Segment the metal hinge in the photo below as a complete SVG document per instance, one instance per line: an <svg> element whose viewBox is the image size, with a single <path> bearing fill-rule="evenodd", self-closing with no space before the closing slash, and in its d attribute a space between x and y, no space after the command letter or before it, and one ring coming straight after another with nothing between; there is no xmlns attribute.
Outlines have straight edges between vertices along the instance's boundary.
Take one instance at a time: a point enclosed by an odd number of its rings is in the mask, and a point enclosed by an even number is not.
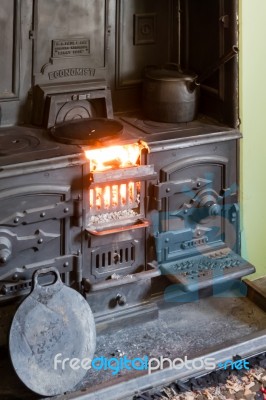
<svg viewBox="0 0 266 400"><path fill-rule="evenodd" d="M225 16L221 16L220 19L220 20L223 24L224 28L229 28L229 15L223 15Z"/></svg>
<svg viewBox="0 0 266 400"><path fill-rule="evenodd" d="M35 38L35 31L34 30L30 30L29 33L29 38L30 40L34 40Z"/></svg>
<svg viewBox="0 0 266 400"><path fill-rule="evenodd" d="M0 225L13 226L18 226L22 224L27 224L34 223L51 219L62 219L70 216L74 216L74 206L73 201L67 201L65 202L60 202L49 206L25 210L21 212L18 211L11 215L5 218L0 221Z"/></svg>
<svg viewBox="0 0 266 400"><path fill-rule="evenodd" d="M67 255L54 258L31 264L27 264L20 267L11 268L7 271L3 272L0 276L0 281L5 281L5 283L12 282L14 283L22 281L26 281L32 278L33 273L41 268L47 268L52 267L57 268L60 274L64 274L72 272L76 269L76 264L80 259L80 254L78 255Z"/></svg>

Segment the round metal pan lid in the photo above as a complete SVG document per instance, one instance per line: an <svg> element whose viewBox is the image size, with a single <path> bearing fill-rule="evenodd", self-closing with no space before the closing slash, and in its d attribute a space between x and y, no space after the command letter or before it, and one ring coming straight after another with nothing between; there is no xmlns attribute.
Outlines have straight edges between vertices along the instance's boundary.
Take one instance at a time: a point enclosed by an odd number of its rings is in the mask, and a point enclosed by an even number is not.
<svg viewBox="0 0 266 400"><path fill-rule="evenodd" d="M44 396L55 396L74 389L89 371L81 367L83 359L92 360L96 345L96 335L94 319L90 307L84 298L76 291L64 285L57 270L53 268L48 268L37 271L34 276L32 292L20 305L14 317L11 327L9 338L9 348L12 364L18 376L25 385L34 392ZM39 276L54 273L57 279L51 284L45 286L39 285ZM78 368L71 366L70 360L77 359L80 363ZM68 358L67 362L63 366L62 362Z"/></svg>
<svg viewBox="0 0 266 400"><path fill-rule="evenodd" d="M112 119L102 118L92 118L90 119L84 119L76 121L65 122L56 126L51 129L51 133L55 140L62 143L74 145L92 145L97 142L104 142L108 140L114 139L120 136L123 132L123 125L118 121Z"/></svg>

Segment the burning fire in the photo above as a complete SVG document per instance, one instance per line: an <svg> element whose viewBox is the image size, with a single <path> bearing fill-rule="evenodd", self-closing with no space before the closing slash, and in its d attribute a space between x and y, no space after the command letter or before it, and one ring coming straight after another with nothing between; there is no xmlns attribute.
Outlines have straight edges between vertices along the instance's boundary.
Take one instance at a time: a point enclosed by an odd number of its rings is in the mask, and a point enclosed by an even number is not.
<svg viewBox="0 0 266 400"><path fill-rule="evenodd" d="M132 144L127 145L115 146L100 148L92 150L85 150L86 158L90 160L91 168L92 172L109 170L110 169L122 168L131 167L138 165L139 160L141 152L143 148L148 148L147 144L143 142Z"/></svg>
<svg viewBox="0 0 266 400"><path fill-rule="evenodd" d="M138 208L140 203L141 183L139 182L129 182L125 183L107 183L90 189L90 209L96 214L103 213L103 215L107 215L106 213L114 212L122 210L132 210ZM140 141L139 143L107 147L90 150L85 150L85 154L90 163L90 168L91 172L103 172L107 170L131 167L135 167L140 165L140 160L141 152L144 148L150 150L145 142Z"/></svg>
<svg viewBox="0 0 266 400"><path fill-rule="evenodd" d="M109 185L102 187L95 188L90 190L90 207L96 210L107 210L117 208L122 208L126 206L130 208L138 206L140 193L140 182L130 182L125 184L115 185Z"/></svg>

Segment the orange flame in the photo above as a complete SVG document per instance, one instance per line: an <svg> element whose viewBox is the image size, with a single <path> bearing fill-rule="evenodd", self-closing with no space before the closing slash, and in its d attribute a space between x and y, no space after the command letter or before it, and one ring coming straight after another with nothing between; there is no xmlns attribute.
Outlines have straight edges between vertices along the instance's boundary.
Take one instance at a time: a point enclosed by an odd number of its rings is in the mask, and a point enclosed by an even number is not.
<svg viewBox="0 0 266 400"><path fill-rule="evenodd" d="M90 190L90 207L96 210L101 211L119 208L127 206L128 207L134 207L138 205L138 196L140 192L140 182L130 182L125 184L115 185L109 185L102 187L98 187Z"/></svg>
<svg viewBox="0 0 266 400"><path fill-rule="evenodd" d="M148 148L144 142L140 144L137 143L128 145L118 146L114 146L102 148L91 150L85 150L86 159L90 160L92 172L110 170L108 169L123 168L130 167L138 165L138 161L143 148Z"/></svg>
<svg viewBox="0 0 266 400"><path fill-rule="evenodd" d="M126 205L127 197L127 186L126 184L122 184L120 187L120 191L121 201L122 206L125 206Z"/></svg>

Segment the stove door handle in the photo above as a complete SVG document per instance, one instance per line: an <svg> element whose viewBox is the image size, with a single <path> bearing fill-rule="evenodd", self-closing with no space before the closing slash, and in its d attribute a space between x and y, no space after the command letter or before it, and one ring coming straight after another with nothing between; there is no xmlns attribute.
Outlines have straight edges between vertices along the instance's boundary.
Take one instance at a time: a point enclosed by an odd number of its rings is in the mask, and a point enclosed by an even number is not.
<svg viewBox="0 0 266 400"><path fill-rule="evenodd" d="M10 240L8 238L4 237L0 237L0 264L6 264L11 256L12 252L12 244Z"/></svg>
<svg viewBox="0 0 266 400"><path fill-rule="evenodd" d="M111 229L101 230L93 229L88 227L87 229L86 227L86 232L94 236L103 236L112 234L119 233L136 229L145 228L146 228L150 226L150 222L148 220L142 219L144 220L139 220L134 223L134 224L116 227Z"/></svg>

